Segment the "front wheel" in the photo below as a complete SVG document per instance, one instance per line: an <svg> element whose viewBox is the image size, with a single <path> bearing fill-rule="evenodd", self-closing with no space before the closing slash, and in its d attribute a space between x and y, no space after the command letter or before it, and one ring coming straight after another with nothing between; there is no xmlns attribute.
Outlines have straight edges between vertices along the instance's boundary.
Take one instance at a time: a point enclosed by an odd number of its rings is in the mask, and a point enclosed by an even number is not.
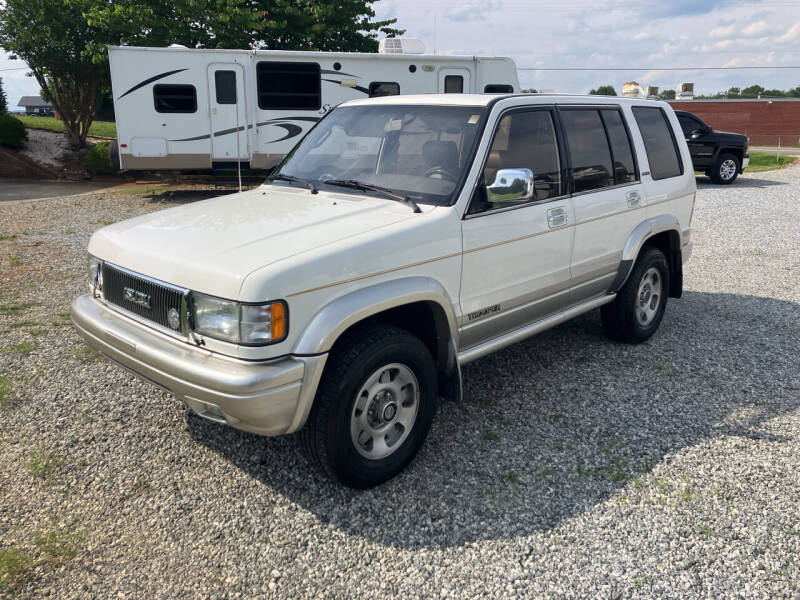
<svg viewBox="0 0 800 600"><path fill-rule="evenodd" d="M601 312L602 321L606 334L613 339L630 343L640 343L650 338L656 331L663 317L666 306L669 289L669 270L665 256L661 250L653 247L646 247L641 252L627 280L618 293L614 301L602 307Z"/></svg>
<svg viewBox="0 0 800 600"><path fill-rule="evenodd" d="M733 183L736 179L740 170L740 161L736 155L729 153L722 153L715 162L711 170L711 178L714 183L725 185Z"/></svg>
<svg viewBox="0 0 800 600"><path fill-rule="evenodd" d="M337 347L331 357L306 425L299 435L301 447L311 463L324 474L350 487L365 488L377 485L395 476L412 460L426 438L436 410L437 390L437 375L433 359L427 348L419 339L403 329L387 326L378 326L353 335Z"/></svg>

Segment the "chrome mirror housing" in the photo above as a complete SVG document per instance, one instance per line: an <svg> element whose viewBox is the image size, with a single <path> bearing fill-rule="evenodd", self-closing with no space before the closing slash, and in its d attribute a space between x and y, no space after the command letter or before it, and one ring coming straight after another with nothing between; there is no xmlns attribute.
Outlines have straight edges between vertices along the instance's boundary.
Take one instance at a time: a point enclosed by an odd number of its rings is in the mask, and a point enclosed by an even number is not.
<svg viewBox="0 0 800 600"><path fill-rule="evenodd" d="M527 201L533 199L534 187L534 175L531 169L525 168L510 168L506 169L501 169L497 171L494 182L486 187L487 200L492 203L515 202Z"/></svg>

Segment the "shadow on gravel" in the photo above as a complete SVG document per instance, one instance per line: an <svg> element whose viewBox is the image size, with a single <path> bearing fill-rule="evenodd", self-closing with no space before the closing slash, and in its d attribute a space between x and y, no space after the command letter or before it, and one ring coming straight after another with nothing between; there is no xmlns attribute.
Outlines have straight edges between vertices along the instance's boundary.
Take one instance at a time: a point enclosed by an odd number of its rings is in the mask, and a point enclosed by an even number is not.
<svg viewBox="0 0 800 600"><path fill-rule="evenodd" d="M741 188L752 188L761 189L775 186L786 185L790 182L782 181L778 181L762 178L762 176L768 176L768 173L753 173L746 176L740 177L733 183L728 185L716 184L709 177L701 175L696 175L696 181L698 189L711 188L725 188L733 190Z"/></svg>
<svg viewBox="0 0 800 600"><path fill-rule="evenodd" d="M478 541L531 535L554 527L603 501L657 465L678 480L683 474L670 470L670 453L723 436L736 436L779 445L787 440L762 429L768 421L800 409L800 387L796 375L797 341L800 337L800 304L751 296L686 292L682 300L671 300L661 330L647 343L632 347L606 340L596 311L467 366L464 370L464 403L441 405L432 432L419 456L401 476L374 490L354 491L325 480L311 470L291 438L262 438L205 422L189 414L187 419L190 435L276 492L343 532L382 545L411 549L460 546Z"/></svg>

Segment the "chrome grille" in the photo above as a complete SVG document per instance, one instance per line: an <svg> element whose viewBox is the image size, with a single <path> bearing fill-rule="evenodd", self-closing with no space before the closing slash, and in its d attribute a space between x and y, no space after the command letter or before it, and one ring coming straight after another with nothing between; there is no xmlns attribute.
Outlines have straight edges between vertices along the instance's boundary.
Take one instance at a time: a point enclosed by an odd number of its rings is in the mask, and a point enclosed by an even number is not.
<svg viewBox="0 0 800 600"><path fill-rule="evenodd" d="M103 294L107 302L172 331L168 319L169 310L174 308L181 317L181 323L185 323L185 317L183 305L186 291L109 264L104 262L102 269L103 285Z"/></svg>

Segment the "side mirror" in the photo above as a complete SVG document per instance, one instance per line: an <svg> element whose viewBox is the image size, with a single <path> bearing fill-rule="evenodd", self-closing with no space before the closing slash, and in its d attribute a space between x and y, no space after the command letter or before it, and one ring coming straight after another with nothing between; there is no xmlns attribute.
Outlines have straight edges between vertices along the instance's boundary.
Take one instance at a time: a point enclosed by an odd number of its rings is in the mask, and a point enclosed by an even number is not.
<svg viewBox="0 0 800 600"><path fill-rule="evenodd" d="M507 169L501 169L497 171L494 182L490 185L486 185L487 200L492 203L513 202L518 202L527 201L533 199L534 191L534 174L530 169L524 168L511 168Z"/></svg>
<svg viewBox="0 0 800 600"><path fill-rule="evenodd" d="M705 131L702 129L698 129L691 132L690 137L692 139L696 139L704 135Z"/></svg>

